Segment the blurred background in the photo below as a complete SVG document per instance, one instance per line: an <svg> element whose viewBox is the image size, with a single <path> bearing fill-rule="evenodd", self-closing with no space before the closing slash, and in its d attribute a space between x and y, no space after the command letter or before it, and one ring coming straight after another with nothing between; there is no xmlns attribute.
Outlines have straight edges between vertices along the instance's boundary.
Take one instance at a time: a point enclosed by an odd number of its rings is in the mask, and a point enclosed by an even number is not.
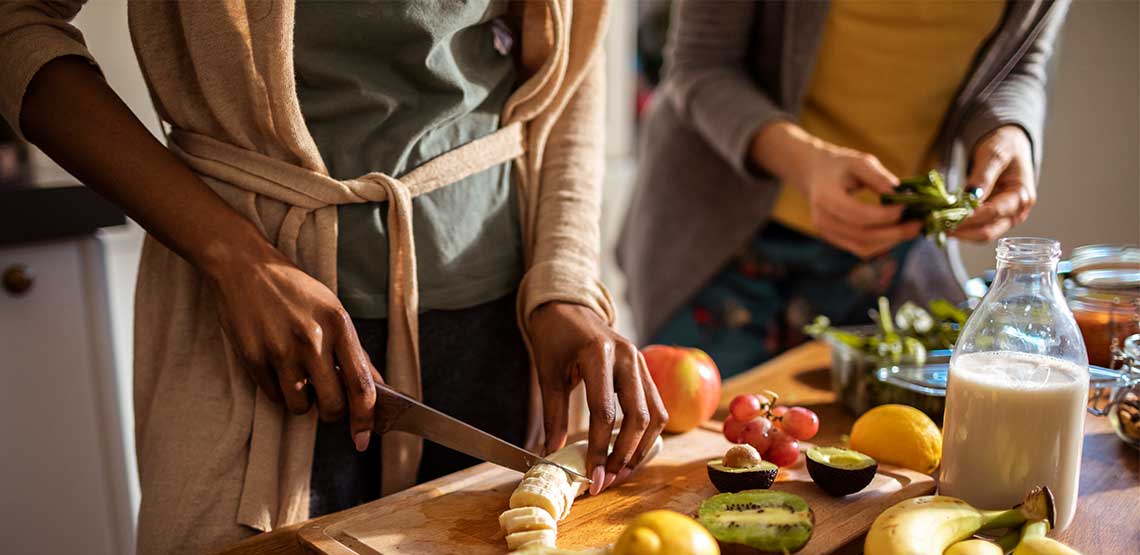
<svg viewBox="0 0 1140 555"><path fill-rule="evenodd" d="M88 193L35 149L15 145L1 134L0 167L0 266L9 294L0 294L0 349L7 385L0 389L0 439L10 453L37 453L42 456L8 456L0 494L5 507L0 534L7 537L34 535L46 515L79 528L72 531L87 553L129 553L139 492L135 477L131 399L131 325L134 279L143 233ZM1140 1L1077 0L1071 8L1052 63L1050 104L1038 204L1027 221L1011 233L1059 238L1067 254L1074 245L1140 242ZM607 49L607 168L603 220L603 278L619 301L623 296L623 280L613 260L613 250L637 169L638 113L653 93L659 74L670 5L666 1L613 2ZM124 1L94 0L76 20L111 85L157 137L160 128L131 48ZM76 215L60 217L75 225L66 229L39 228L53 218L35 208L49 198L66 200ZM993 265L993 244L961 245L968 271L975 276ZM36 428L20 424L47 406L60 406L64 409ZM630 332L625 308L619 305L619 327ZM49 505L46 499L71 499L69 506ZM34 188L9 184L26 182L30 174ZM26 508L18 513L6 509L18 505Z"/></svg>

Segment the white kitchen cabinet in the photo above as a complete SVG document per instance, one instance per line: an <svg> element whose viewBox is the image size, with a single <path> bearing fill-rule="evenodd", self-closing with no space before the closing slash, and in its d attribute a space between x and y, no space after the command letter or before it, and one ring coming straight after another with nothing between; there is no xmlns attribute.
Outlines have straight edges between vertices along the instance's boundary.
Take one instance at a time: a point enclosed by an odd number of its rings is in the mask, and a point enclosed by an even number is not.
<svg viewBox="0 0 1140 555"><path fill-rule="evenodd" d="M104 252L101 243L92 236L62 241L0 248L0 273L23 266L33 274L31 287L20 295L0 286L0 447L3 451L0 476L0 533L6 554L124 554L132 552L133 513L128 484L132 481L122 423L124 406L112 351Z"/></svg>

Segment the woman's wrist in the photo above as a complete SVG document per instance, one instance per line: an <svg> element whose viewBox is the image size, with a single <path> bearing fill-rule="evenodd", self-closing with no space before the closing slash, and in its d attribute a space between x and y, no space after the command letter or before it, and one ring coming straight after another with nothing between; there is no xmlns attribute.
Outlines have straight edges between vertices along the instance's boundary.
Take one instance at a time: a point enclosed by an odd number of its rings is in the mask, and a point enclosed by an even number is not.
<svg viewBox="0 0 1140 555"><path fill-rule="evenodd" d="M753 164L783 181L793 181L796 172L809 166L811 157L824 145L823 141L812 135L796 124L788 121L777 121L761 128L753 139L750 150L750 157Z"/></svg>
<svg viewBox="0 0 1140 555"><path fill-rule="evenodd" d="M189 261L211 280L215 282L224 280L226 276L248 272L254 266L279 262L287 262L283 254L272 246L251 224L247 227L243 225L232 234L219 234L204 240L199 248L194 248Z"/></svg>

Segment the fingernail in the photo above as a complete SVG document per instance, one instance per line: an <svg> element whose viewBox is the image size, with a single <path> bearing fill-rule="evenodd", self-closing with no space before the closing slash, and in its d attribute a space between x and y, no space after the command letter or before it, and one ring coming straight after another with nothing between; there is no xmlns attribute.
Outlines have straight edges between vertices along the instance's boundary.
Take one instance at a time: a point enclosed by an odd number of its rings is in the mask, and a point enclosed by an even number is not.
<svg viewBox="0 0 1140 555"><path fill-rule="evenodd" d="M605 472L603 467L599 465L600 466L596 466L591 476L592 483L590 484L589 491L590 495L597 495L602 491L605 478Z"/></svg>
<svg viewBox="0 0 1140 555"><path fill-rule="evenodd" d="M618 475L612 473L606 472L603 484L602 491L604 491L610 487L615 481Z"/></svg>
<svg viewBox="0 0 1140 555"><path fill-rule="evenodd" d="M623 483L630 475L633 471L628 467L624 467L616 474L616 483Z"/></svg>
<svg viewBox="0 0 1140 555"><path fill-rule="evenodd" d="M362 431L354 434L353 438L357 452L364 452L368 447L370 439L370 432L366 431Z"/></svg>

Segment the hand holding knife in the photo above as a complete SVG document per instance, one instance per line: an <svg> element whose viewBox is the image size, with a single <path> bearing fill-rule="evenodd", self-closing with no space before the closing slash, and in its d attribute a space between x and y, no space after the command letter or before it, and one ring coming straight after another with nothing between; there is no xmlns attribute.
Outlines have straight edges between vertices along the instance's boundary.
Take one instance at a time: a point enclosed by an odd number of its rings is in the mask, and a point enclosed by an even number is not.
<svg viewBox="0 0 1140 555"><path fill-rule="evenodd" d="M574 481L593 483L590 479L570 469L518 447L430 407L396 391L386 384L376 383L377 396L374 420L374 432L380 434L390 431L400 431L416 435L482 460L525 473L529 469L538 464L549 464L564 470Z"/></svg>

